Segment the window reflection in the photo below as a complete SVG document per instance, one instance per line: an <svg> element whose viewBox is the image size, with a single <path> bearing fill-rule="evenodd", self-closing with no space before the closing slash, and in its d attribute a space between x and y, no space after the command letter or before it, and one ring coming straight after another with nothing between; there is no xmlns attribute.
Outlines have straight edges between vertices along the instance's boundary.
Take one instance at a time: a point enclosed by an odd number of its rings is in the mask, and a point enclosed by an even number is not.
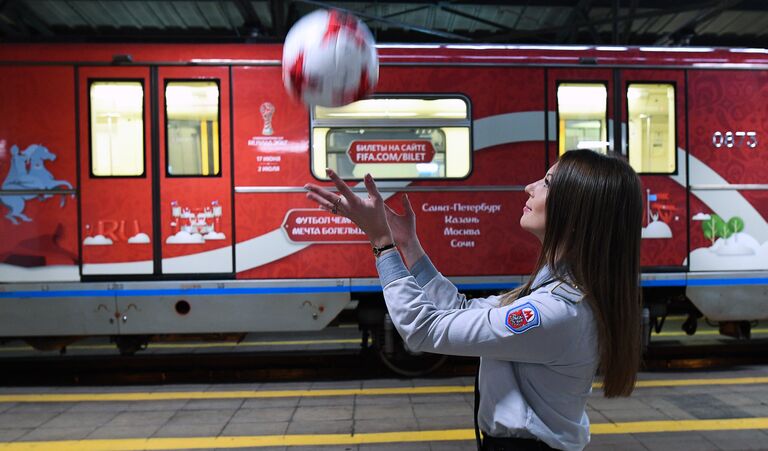
<svg viewBox="0 0 768 451"><path fill-rule="evenodd" d="M629 84L627 92L629 149L629 162L638 173L674 173L676 160L675 137L675 93L673 84L636 84Z"/></svg>
<svg viewBox="0 0 768 451"><path fill-rule="evenodd" d="M605 154L608 148L607 131L607 86L600 83L561 83L557 87L558 116L559 120L558 131L559 154L562 155L566 150L575 149L591 149Z"/></svg>
<svg viewBox="0 0 768 451"><path fill-rule="evenodd" d="M471 164L470 122L469 103L463 98L410 98L382 98L366 99L336 108L314 107L313 112L313 142L312 146L313 172L316 177L326 179L325 168L331 168L344 178L361 179L368 173L379 179L418 179L461 178L469 175Z"/></svg>
<svg viewBox="0 0 768 451"><path fill-rule="evenodd" d="M220 174L219 97L219 87L215 81L176 81L167 83L165 92L166 108L167 172L169 176L215 176Z"/></svg>
<svg viewBox="0 0 768 451"><path fill-rule="evenodd" d="M95 81L90 84L90 117L91 171L92 175L101 177L120 176L140 176L144 174L144 148L143 87L140 81Z"/></svg>

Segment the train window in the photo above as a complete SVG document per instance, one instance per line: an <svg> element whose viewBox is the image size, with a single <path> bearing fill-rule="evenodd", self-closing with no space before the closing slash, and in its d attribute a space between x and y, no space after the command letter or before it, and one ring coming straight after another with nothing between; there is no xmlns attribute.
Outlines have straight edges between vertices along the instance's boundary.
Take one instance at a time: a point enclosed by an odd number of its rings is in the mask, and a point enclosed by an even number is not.
<svg viewBox="0 0 768 451"><path fill-rule="evenodd" d="M97 177L127 177L144 175L144 149L143 84L138 81L92 81L89 88L90 104L90 155L91 175Z"/></svg>
<svg viewBox="0 0 768 451"><path fill-rule="evenodd" d="M331 168L345 179L362 179L367 172L379 179L454 179L467 177L471 170L471 117L469 100L463 97L391 97L366 99L342 107L330 108L315 106L312 111L312 171L316 178L327 179L325 168Z"/></svg>
<svg viewBox="0 0 768 451"><path fill-rule="evenodd" d="M628 149L629 162L638 173L647 173L670 174L676 171L675 91L673 84L631 83L627 90L629 148Z"/></svg>
<svg viewBox="0 0 768 451"><path fill-rule="evenodd" d="M607 86L602 83L569 83L559 83L557 90L559 156L569 149L591 149L605 154L608 148L607 129Z"/></svg>
<svg viewBox="0 0 768 451"><path fill-rule="evenodd" d="M219 85L214 81L171 81L166 84L165 92L166 120L167 176L220 176Z"/></svg>

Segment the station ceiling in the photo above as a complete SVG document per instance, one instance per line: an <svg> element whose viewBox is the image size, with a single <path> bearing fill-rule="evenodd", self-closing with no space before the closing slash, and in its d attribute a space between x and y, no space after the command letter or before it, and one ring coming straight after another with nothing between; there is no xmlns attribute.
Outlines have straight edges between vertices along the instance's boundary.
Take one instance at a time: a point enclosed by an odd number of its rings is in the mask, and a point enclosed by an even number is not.
<svg viewBox="0 0 768 451"><path fill-rule="evenodd" d="M0 42L281 42L293 23L306 14L318 8L335 8L353 13L367 23L379 43L493 43L559 45L567 44L692 46L768 47L768 0L604 0L406 1L224 0L0 0Z"/></svg>

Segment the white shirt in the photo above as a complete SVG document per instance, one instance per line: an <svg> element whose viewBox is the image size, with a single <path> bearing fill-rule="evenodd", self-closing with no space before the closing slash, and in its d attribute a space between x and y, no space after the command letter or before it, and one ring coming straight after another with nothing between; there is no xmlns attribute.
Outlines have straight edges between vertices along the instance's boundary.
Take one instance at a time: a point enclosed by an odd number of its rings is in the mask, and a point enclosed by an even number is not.
<svg viewBox="0 0 768 451"><path fill-rule="evenodd" d="M389 252L376 260L388 310L394 324L410 350L455 355L481 357L479 383L480 396L479 428L493 437L537 438L553 448L568 450L582 450L589 441L589 422L586 412L586 404L598 364L597 331L592 312L577 288L560 281L545 283L551 276L546 267L534 279L531 294L503 307L499 306L500 296L469 300L424 257L413 266L411 275L397 252Z"/></svg>

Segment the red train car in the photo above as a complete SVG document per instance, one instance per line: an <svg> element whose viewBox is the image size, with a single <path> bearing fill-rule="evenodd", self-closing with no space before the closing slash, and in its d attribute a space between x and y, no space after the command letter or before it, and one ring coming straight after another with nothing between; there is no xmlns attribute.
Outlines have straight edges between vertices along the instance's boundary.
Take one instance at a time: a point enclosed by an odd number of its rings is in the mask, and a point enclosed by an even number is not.
<svg viewBox="0 0 768 451"><path fill-rule="evenodd" d="M307 108L290 100L281 83L280 46L270 45L6 45L0 48L0 212L0 337L56 340L95 335L112 336L126 353L157 335L313 330L323 328L344 309L356 305L363 328L378 333L388 330L369 244L353 224L319 210L304 197L303 184L326 180L323 168L334 167L361 196L363 174L372 173L393 206L401 193L407 193L416 209L422 243L439 269L469 293L514 288L532 270L538 243L518 227L526 184L542 175L562 152L577 147L624 154L642 178L647 197L642 249L644 298L652 325L672 311L690 314L686 329L692 333L700 315L721 323L728 332L748 337L750 321L768 318L768 164L764 141L768 128L768 50L756 49L405 45L380 45L380 81L375 96L341 108Z"/></svg>

